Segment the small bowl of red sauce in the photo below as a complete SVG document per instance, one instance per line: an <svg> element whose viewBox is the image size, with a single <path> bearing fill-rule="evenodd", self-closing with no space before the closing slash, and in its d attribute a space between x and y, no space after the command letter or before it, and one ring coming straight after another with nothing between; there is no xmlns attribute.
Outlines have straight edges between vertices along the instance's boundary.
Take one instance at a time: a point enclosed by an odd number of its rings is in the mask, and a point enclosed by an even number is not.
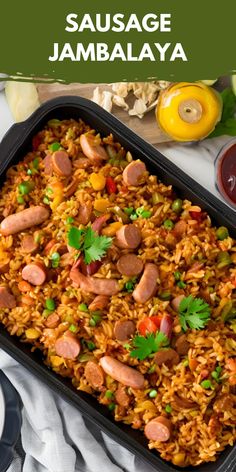
<svg viewBox="0 0 236 472"><path fill-rule="evenodd" d="M227 202L229 204L236 209L236 137L224 145L216 158L215 163L215 178L217 189Z"/></svg>

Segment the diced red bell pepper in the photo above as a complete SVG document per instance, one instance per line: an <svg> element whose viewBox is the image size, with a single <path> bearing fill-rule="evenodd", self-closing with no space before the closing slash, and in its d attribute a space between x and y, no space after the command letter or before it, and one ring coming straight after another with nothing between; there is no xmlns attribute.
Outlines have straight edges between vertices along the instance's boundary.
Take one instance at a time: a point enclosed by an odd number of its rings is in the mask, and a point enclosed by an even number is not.
<svg viewBox="0 0 236 472"><path fill-rule="evenodd" d="M34 136L32 141L32 145L33 151L37 151L38 148L41 143L41 139L39 135L40 134L38 134Z"/></svg>
<svg viewBox="0 0 236 472"><path fill-rule="evenodd" d="M146 336L147 334L154 333L160 328L162 317L162 315L159 315L155 316L147 317L140 321L138 325L138 331L139 331L141 335Z"/></svg>
<svg viewBox="0 0 236 472"><path fill-rule="evenodd" d="M205 213L201 211L199 212L193 211L188 212L190 213L191 218L199 222L200 223L202 222L205 216Z"/></svg>
<svg viewBox="0 0 236 472"><path fill-rule="evenodd" d="M115 181L112 177L108 176L106 179L106 185L107 193L110 195L117 192L117 186Z"/></svg>

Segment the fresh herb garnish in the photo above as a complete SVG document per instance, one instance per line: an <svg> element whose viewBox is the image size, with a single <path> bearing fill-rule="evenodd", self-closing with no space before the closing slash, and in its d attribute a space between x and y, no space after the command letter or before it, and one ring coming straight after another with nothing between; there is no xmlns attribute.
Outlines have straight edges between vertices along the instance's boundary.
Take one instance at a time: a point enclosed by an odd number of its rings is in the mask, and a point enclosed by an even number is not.
<svg viewBox="0 0 236 472"><path fill-rule="evenodd" d="M190 296L186 297L180 302L179 309L179 318L181 326L183 331L187 331L188 327L192 329L203 329L206 325L210 318L210 307L203 299L199 298L193 298L191 294Z"/></svg>
<svg viewBox="0 0 236 472"><path fill-rule="evenodd" d="M112 243L112 238L104 236L100 236L94 231L89 227L85 229L78 229L72 225L68 233L68 242L70 246L74 248L83 252L85 264L89 264L93 261L101 260Z"/></svg>
<svg viewBox="0 0 236 472"><path fill-rule="evenodd" d="M167 346L169 344L169 340L165 334L161 332L157 332L155 335L152 333L147 335L146 337L138 335L134 338L133 342L133 346L137 348L131 351L130 354L131 357L135 357L140 360L143 360L152 354L155 353L163 347Z"/></svg>
<svg viewBox="0 0 236 472"><path fill-rule="evenodd" d="M220 122L216 126L213 132L209 136L210 138L219 136L223 135L236 136L236 120L234 116L236 109L236 96L231 88L227 88L221 92L221 96L223 103L223 109L222 116Z"/></svg>

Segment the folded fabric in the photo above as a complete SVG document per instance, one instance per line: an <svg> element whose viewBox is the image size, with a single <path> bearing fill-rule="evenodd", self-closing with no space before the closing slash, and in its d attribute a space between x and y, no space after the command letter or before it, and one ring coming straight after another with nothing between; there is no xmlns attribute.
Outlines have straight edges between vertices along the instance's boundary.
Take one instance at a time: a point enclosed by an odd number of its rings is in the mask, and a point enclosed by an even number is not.
<svg viewBox="0 0 236 472"><path fill-rule="evenodd" d="M125 471L130 472L155 472L153 468L137 458L131 453L110 438L89 421L84 419L78 410L74 408L53 392L26 369L0 349L0 368L6 375L20 395L23 404L22 413L22 423L21 440L25 455L24 460L20 457L20 453L16 451L14 459L8 472L117 472Z"/></svg>

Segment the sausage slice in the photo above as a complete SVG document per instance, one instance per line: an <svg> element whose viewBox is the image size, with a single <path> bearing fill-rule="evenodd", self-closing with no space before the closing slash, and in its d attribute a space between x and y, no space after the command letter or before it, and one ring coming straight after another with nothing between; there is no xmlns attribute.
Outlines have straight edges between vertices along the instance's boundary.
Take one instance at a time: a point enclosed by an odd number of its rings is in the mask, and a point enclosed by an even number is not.
<svg viewBox="0 0 236 472"><path fill-rule="evenodd" d="M0 286L0 308L7 308L11 309L15 307L16 305L16 301L14 296L10 293L6 287L2 286L1 288Z"/></svg>
<svg viewBox="0 0 236 472"><path fill-rule="evenodd" d="M49 211L47 208L40 206L32 206L20 212L10 215L3 220L0 227L2 235L6 236L11 235L40 224L49 218Z"/></svg>
<svg viewBox="0 0 236 472"><path fill-rule="evenodd" d="M154 362L159 366L161 366L163 364L168 365L166 366L171 367L179 363L180 359L178 353L173 349L169 348L167 349L162 349L157 352L154 357Z"/></svg>
<svg viewBox="0 0 236 472"><path fill-rule="evenodd" d="M136 328L135 323L131 320L119 320L115 322L114 329L114 334L117 340L121 341L122 342L128 341L130 338L135 332Z"/></svg>
<svg viewBox="0 0 236 472"><path fill-rule="evenodd" d="M142 179L146 171L146 167L144 163L139 160L135 160L137 161L133 161L124 169L123 174L123 180L125 185L130 186L138 186L142 184Z"/></svg>
<svg viewBox="0 0 236 472"><path fill-rule="evenodd" d="M64 335L57 339L55 343L55 350L58 356L62 357L66 359L74 359L79 355L81 347L80 344L79 340L70 331L66 331Z"/></svg>
<svg viewBox="0 0 236 472"><path fill-rule="evenodd" d="M90 134L82 134L80 137L80 143L82 150L86 157L94 162L94 164L98 164L102 162L103 161L108 159L108 156L105 150L100 144L96 144L96 137Z"/></svg>
<svg viewBox="0 0 236 472"><path fill-rule="evenodd" d="M117 403L123 407L126 408L128 408L131 401L131 397L127 394L125 386L121 384L119 384L117 389L115 393L115 398Z"/></svg>
<svg viewBox="0 0 236 472"><path fill-rule="evenodd" d="M105 295L97 295L91 303L89 304L88 308L91 312L92 311L102 310L106 308L109 302L110 299L111 298Z"/></svg>
<svg viewBox="0 0 236 472"><path fill-rule="evenodd" d="M22 278L27 281L31 284L37 286L41 285L45 282L46 278L46 270L44 265L40 263L33 262L33 263L28 264L23 268L22 273Z"/></svg>
<svg viewBox="0 0 236 472"><path fill-rule="evenodd" d="M50 314L52 315L49 315L45 323L46 327L48 328L52 328L52 329L56 328L59 324L60 322L60 318L58 314L54 313Z"/></svg>
<svg viewBox="0 0 236 472"><path fill-rule="evenodd" d="M81 205L80 206L79 208L77 220L79 224L86 225L88 224L91 218L92 210L92 203L89 201L87 201L87 202Z"/></svg>
<svg viewBox="0 0 236 472"><path fill-rule="evenodd" d="M116 280L112 279L103 279L90 276L84 276L77 268L73 268L70 273L71 280L83 290L88 292L97 294L102 295L111 296L117 294L120 290L119 284Z"/></svg>
<svg viewBox="0 0 236 472"><path fill-rule="evenodd" d="M52 156L53 155L50 154L46 155L46 156L43 161L44 167L44 173L47 175L51 176L53 172L52 160Z"/></svg>
<svg viewBox="0 0 236 472"><path fill-rule="evenodd" d="M86 379L91 386L96 389L101 388L104 383L104 374L102 368L94 361L88 361L85 367L85 371L84 371Z"/></svg>
<svg viewBox="0 0 236 472"><path fill-rule="evenodd" d="M157 279L159 275L159 273L158 269L156 265L152 263L147 263L145 266L143 274L139 282L135 288L132 295L136 302L140 303L144 303L148 300L155 295L157 288Z"/></svg>
<svg viewBox="0 0 236 472"><path fill-rule="evenodd" d="M111 377L124 385L128 386L134 389L143 389L145 380L143 375L139 371L134 368L128 366L110 356L105 356L100 359L101 366L105 372L107 374Z"/></svg>
<svg viewBox="0 0 236 472"><path fill-rule="evenodd" d="M67 177L71 175L72 171L72 167L71 162L66 151L57 151L52 154L52 165L54 172L58 175L63 177Z"/></svg>
<svg viewBox="0 0 236 472"><path fill-rule="evenodd" d="M178 240L182 238L185 234L187 230L187 223L183 220L179 220L175 225L174 230L173 228L173 233L174 235Z"/></svg>
<svg viewBox="0 0 236 472"><path fill-rule="evenodd" d="M141 232L139 228L134 224L128 224L130 225L125 225L120 228L116 233L116 240L115 242L118 247L123 248L130 249L134 249L138 247L140 245L141 241Z"/></svg>
<svg viewBox="0 0 236 472"><path fill-rule="evenodd" d="M185 334L184 334L180 336L179 336L176 341L175 344L175 348L177 352L180 356L184 356L187 355L188 352L190 347L190 343L187 340L187 338Z"/></svg>
<svg viewBox="0 0 236 472"><path fill-rule="evenodd" d="M141 259L139 258L134 254L128 254L121 256L117 263L117 268L120 273L129 277L137 276L138 275L142 272L143 268L143 263Z"/></svg>
<svg viewBox="0 0 236 472"><path fill-rule="evenodd" d="M32 254L36 252L38 248L38 244L35 242L34 237L33 235L25 235L22 240L21 247L23 252L27 254Z"/></svg>
<svg viewBox="0 0 236 472"><path fill-rule="evenodd" d="M144 429L145 436L150 440L164 442L168 441L169 440L171 435L172 427L171 421L167 418L163 416L160 416L153 419L147 423Z"/></svg>

